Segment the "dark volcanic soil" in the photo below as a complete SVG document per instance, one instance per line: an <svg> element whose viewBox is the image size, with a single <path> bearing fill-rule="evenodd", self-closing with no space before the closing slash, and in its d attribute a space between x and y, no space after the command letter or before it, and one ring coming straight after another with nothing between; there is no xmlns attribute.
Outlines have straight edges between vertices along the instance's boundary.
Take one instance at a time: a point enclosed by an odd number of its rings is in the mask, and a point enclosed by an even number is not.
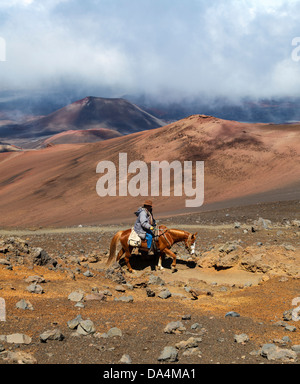
<svg viewBox="0 0 300 384"><path fill-rule="evenodd" d="M41 247L52 257L58 260L57 268L36 266L30 267L13 265L12 271L0 263L0 296L6 300L6 321L0 322L0 335L23 333L31 337L33 341L28 345L9 344L0 340L4 353L0 355L0 364L10 364L1 357L5 355L5 351L26 351L34 356L39 364L118 364L125 353L130 356L133 364L158 364L158 358L164 347L173 345L192 336L202 338L199 347L200 353L193 356L184 356L183 350L179 350L177 364L273 364L279 361L270 361L252 351L258 351L263 344L276 342L279 347L290 349L292 345L300 345L300 324L292 320L285 323L296 327L296 333L274 324L283 319L283 313L292 308L292 300L300 295L300 280L294 277L259 273L252 273L233 268L219 272L213 269L203 270L190 260L183 247L179 245L174 247L178 257L178 273L172 274L170 270L170 260L165 260L163 271L155 271L149 259L139 257L131 258L135 274L129 274L123 261L121 265L127 285L123 285L125 292L115 290L118 283L107 278L105 264L110 241L116 231L124 228L114 225L99 227L82 227L58 229L44 228L33 230L9 232L0 231L3 240L15 235L27 241L33 247ZM299 228L286 225L288 220L299 219L299 201L288 202L257 205L166 219L159 222L171 228L175 227L198 233L196 250L198 258L214 245L239 240L243 247L261 244L270 248L287 244L298 250L300 243ZM93 336L72 336L73 331L66 324L78 315L93 321L97 333L104 333L114 326L122 330L122 337L104 338ZM81 288L86 294L107 289L113 294L106 297L106 301L84 301L84 308L76 308L74 302L68 300L68 294ZM35 275L43 276L47 282L42 284L44 294L35 294L27 292L25 278ZM40 342L39 335L47 330L59 328L66 338L62 341ZM272 229L251 232L250 227L259 216L272 221ZM171 321L182 321L187 331L181 334L165 334L164 329ZM34 311L17 309L15 304L22 299L29 300L34 307ZM150 275L160 276L165 282L165 286L148 285ZM246 333L250 340L243 344L235 343L234 335ZM168 300L157 297L163 287L168 288L172 295ZM120 296L133 296L133 302L114 301ZM196 300L188 290L189 286L201 292ZM238 318L224 317L230 310L241 314ZM284 345L277 342L287 335L291 340ZM146 286L155 292L155 297L147 297ZM98 262L89 263L92 254L98 256ZM87 277L82 274L88 270L92 272L93 277ZM190 320L182 320L183 315L191 315ZM196 322L201 326L196 330L191 328ZM299 252L292 255L298 263ZM240 222L240 227L235 229L234 222Z"/></svg>

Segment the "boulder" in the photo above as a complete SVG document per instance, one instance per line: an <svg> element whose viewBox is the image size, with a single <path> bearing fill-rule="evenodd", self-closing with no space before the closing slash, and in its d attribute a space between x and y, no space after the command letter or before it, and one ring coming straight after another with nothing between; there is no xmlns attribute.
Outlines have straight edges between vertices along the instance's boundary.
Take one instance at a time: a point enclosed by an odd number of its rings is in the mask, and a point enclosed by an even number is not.
<svg viewBox="0 0 300 384"><path fill-rule="evenodd" d="M40 335L40 341L42 342L46 342L49 340L56 340L61 341L64 339L64 335L62 333L59 329L56 329L52 330L48 330L44 332Z"/></svg>
<svg viewBox="0 0 300 384"><path fill-rule="evenodd" d="M94 324L91 320L81 320L77 328L77 333L81 334L79 335L84 335L84 336L95 333L96 330Z"/></svg>
<svg viewBox="0 0 300 384"><path fill-rule="evenodd" d="M22 351L16 352L9 351L6 353L6 357L4 357L4 360L8 361L9 363L28 364L37 364L37 360L36 359L32 354L25 352Z"/></svg>
<svg viewBox="0 0 300 384"><path fill-rule="evenodd" d="M30 344L32 340L31 337L28 336L24 334L18 333L14 333L16 334L11 334L6 336L6 341L7 343L22 344Z"/></svg>
<svg viewBox="0 0 300 384"><path fill-rule="evenodd" d="M166 346L168 347L165 347L158 358L158 361L170 362L174 362L178 361L178 351L175 347L171 346Z"/></svg>
<svg viewBox="0 0 300 384"><path fill-rule="evenodd" d="M182 322L178 321L174 322L172 322L168 323L164 330L164 332L169 334L178 333L182 333L186 331L186 329L183 324Z"/></svg>
<svg viewBox="0 0 300 384"><path fill-rule="evenodd" d="M34 309L31 303L28 301L24 299L21 299L20 301L16 303L16 308L26 310L34 310Z"/></svg>

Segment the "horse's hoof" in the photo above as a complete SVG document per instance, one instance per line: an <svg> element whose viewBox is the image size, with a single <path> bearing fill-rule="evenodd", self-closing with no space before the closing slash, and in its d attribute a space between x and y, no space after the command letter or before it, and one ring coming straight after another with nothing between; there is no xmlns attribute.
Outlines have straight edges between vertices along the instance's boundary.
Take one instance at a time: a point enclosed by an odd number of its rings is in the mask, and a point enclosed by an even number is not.
<svg viewBox="0 0 300 384"><path fill-rule="evenodd" d="M176 273L178 271L177 268L172 268L171 272L174 273Z"/></svg>

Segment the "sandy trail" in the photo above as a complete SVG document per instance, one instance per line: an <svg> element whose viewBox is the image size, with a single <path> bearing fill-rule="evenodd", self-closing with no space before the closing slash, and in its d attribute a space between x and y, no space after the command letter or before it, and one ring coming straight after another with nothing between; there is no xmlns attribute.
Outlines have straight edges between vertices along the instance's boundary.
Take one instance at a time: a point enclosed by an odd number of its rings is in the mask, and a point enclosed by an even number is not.
<svg viewBox="0 0 300 384"><path fill-rule="evenodd" d="M33 234L40 235L47 234L80 233L107 233L121 230L125 230L129 228L129 225L125 226L115 225L117 226L100 226L94 227L90 226L86 227L80 227L58 228L51 228L29 229L12 229L6 230L4 229L0 230L0 236L7 236L11 235L20 236L24 236ZM174 225L169 226L175 229L181 229L189 231L193 231L199 229L214 230L218 231L232 228L231 224L223 225L178 225L174 224Z"/></svg>

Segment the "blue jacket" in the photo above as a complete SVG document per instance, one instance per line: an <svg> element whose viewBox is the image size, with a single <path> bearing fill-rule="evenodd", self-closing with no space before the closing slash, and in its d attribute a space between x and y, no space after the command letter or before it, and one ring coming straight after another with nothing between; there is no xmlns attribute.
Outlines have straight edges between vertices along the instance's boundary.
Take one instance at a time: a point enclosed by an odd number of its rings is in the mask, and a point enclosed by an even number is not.
<svg viewBox="0 0 300 384"><path fill-rule="evenodd" d="M134 213L137 217L134 227L135 232L143 239L147 238L146 237L146 232L149 232L151 226L155 226L155 221L152 215L146 209L141 207ZM151 223L152 220L152 225Z"/></svg>

